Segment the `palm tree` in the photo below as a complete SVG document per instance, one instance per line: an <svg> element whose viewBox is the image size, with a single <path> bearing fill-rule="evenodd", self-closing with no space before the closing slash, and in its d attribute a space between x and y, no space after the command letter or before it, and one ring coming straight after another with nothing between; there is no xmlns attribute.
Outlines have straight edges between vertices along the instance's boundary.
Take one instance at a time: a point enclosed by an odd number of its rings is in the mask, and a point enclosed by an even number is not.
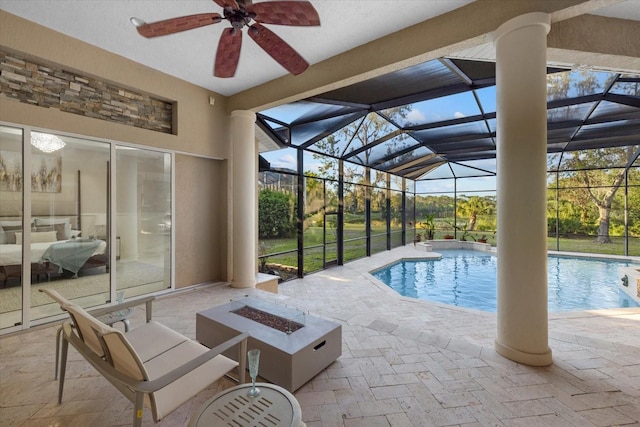
<svg viewBox="0 0 640 427"><path fill-rule="evenodd" d="M457 204L457 208L459 215L463 216L468 218L468 224L467 231L474 231L477 220L477 216L481 214L492 214L495 204L493 200L487 197L471 196L464 199L459 200Z"/></svg>

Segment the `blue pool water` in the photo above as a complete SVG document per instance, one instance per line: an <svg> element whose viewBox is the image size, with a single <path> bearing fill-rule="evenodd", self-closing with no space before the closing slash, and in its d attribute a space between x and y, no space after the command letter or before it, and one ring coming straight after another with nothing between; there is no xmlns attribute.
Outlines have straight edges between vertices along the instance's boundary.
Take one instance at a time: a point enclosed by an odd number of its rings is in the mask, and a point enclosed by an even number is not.
<svg viewBox="0 0 640 427"><path fill-rule="evenodd" d="M443 250L441 260L404 260L373 272L374 276L389 286L401 295L453 305L487 311L496 312L496 290L497 276L496 257L488 253L469 250ZM618 268L632 264L622 261L549 255L548 262L548 309L552 312L562 311L632 307L638 307L637 303L618 288L619 275Z"/></svg>

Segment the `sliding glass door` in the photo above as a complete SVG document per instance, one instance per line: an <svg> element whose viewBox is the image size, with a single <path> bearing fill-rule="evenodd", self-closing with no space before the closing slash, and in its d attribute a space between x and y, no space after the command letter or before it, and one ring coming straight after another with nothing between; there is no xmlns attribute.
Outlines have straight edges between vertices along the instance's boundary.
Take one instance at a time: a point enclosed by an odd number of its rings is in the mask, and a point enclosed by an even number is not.
<svg viewBox="0 0 640 427"><path fill-rule="evenodd" d="M171 232L172 228L171 207L171 156L166 153L116 146L116 223L115 236L118 256L116 266L117 276L116 281L118 290L124 290L127 298L133 296L170 288L171 284Z"/></svg>
<svg viewBox="0 0 640 427"><path fill-rule="evenodd" d="M0 330L8 331L21 329L35 321L60 314L59 306L38 290L42 288L54 289L64 297L85 308L95 307L110 303L121 293L128 298L171 288L172 202L172 157L169 153L129 147L118 144L11 126L0 126Z"/></svg>
<svg viewBox="0 0 640 427"><path fill-rule="evenodd" d="M52 288L68 299L83 307L94 307L110 301L109 240L106 236L108 199L108 181L110 153L110 144L95 141L41 132L31 132L31 245L31 319L36 320L59 313L59 308L45 295L37 291L43 287Z"/></svg>
<svg viewBox="0 0 640 427"><path fill-rule="evenodd" d="M23 143L23 133L22 129L4 126L0 126L0 329L13 327L22 324L23 312L23 283L22 279L23 261L22 245L23 215L22 203L23 197L24 168L22 151Z"/></svg>

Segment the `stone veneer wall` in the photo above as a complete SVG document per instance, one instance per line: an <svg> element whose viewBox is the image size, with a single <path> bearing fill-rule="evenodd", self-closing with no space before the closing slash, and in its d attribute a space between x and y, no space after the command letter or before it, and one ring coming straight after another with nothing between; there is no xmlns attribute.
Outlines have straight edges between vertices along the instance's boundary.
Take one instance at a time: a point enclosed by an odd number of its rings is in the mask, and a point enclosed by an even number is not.
<svg viewBox="0 0 640 427"><path fill-rule="evenodd" d="M63 69L61 66L47 65L0 49L0 95L21 102L103 120L165 133L173 133L173 103L161 100L120 87L111 83Z"/></svg>

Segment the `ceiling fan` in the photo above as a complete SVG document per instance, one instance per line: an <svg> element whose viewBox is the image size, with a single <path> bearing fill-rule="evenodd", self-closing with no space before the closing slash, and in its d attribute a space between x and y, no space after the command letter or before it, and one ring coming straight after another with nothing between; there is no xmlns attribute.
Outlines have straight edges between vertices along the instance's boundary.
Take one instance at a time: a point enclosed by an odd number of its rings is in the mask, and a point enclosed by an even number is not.
<svg viewBox="0 0 640 427"><path fill-rule="evenodd" d="M252 0L212 0L223 8L223 16L217 13L205 13L173 18L152 23L147 23L138 18L131 18L131 22L135 25L139 34L147 38L162 36L218 23L225 19L230 22L231 27L224 29L219 42L215 60L214 76L223 78L234 77L240 56L242 38L242 29L247 25L249 36L274 59L292 74L297 75L306 70L309 64L286 42L262 24L271 24L295 26L320 26L318 13L309 1L272 1L253 4Z"/></svg>

